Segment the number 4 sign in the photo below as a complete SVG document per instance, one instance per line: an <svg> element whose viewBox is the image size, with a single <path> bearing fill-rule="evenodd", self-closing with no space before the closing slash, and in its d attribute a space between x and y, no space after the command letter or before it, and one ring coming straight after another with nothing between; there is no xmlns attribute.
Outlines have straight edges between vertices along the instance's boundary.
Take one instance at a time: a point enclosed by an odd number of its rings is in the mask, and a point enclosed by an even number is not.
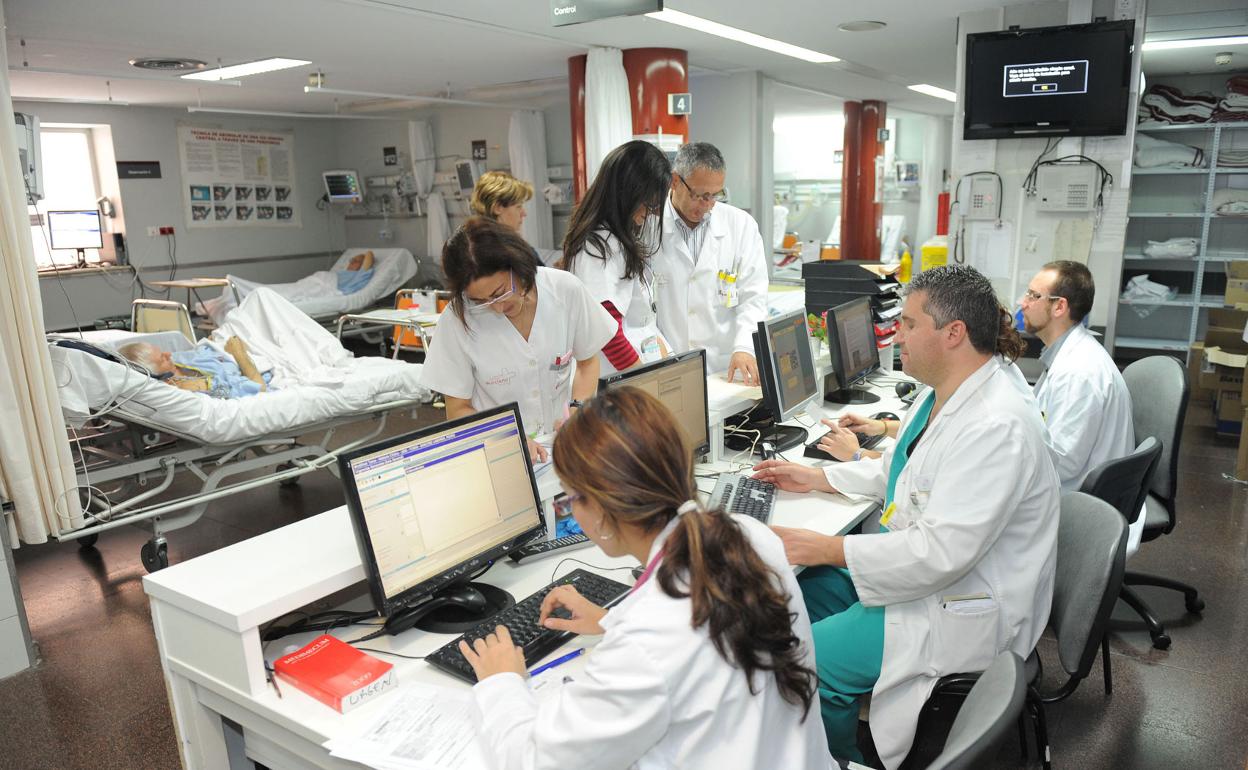
<svg viewBox="0 0 1248 770"><path fill-rule="evenodd" d="M669 115L687 115L691 114L691 93L672 93L668 95L668 111Z"/></svg>

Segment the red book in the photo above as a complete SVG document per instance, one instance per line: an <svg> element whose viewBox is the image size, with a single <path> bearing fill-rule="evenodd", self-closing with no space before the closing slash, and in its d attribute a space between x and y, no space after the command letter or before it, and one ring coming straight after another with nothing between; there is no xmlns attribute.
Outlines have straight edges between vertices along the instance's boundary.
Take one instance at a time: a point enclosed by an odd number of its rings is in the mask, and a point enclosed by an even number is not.
<svg viewBox="0 0 1248 770"><path fill-rule="evenodd" d="M322 635L303 648L276 661L274 667L275 673L285 681L340 712L344 713L383 693L395 688L397 681L392 665L356 649L332 636Z"/></svg>

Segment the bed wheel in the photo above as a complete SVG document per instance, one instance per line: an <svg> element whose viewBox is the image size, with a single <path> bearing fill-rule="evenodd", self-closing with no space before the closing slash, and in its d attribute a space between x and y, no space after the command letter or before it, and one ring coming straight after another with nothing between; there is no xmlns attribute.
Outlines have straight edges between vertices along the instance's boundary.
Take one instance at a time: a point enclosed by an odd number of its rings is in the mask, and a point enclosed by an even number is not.
<svg viewBox="0 0 1248 770"><path fill-rule="evenodd" d="M99 537L98 533L92 533L94 534L87 535L78 539L78 544L79 548L85 550L94 547L97 542Z"/></svg>
<svg viewBox="0 0 1248 770"><path fill-rule="evenodd" d="M279 482L279 488L293 488L298 487L301 477L296 476L296 477L284 479ZM275 468L278 471L290 470L296 467L293 463L288 462L279 465Z"/></svg>
<svg viewBox="0 0 1248 770"><path fill-rule="evenodd" d="M168 566L167 543L163 541L157 543L154 541L149 541L141 547L141 559L144 567L149 573L155 572Z"/></svg>

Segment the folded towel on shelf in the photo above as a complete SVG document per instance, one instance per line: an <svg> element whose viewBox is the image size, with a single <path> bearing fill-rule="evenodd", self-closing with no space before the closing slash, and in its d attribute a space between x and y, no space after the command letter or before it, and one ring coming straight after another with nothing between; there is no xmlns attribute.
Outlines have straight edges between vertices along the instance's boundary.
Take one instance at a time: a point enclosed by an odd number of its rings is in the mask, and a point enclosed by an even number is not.
<svg viewBox="0 0 1248 770"><path fill-rule="evenodd" d="M1148 107L1154 120L1170 122L1206 122L1210 120L1220 101L1220 97L1209 94L1186 94L1179 89L1161 84L1151 86L1141 100L1142 105Z"/></svg>
<svg viewBox="0 0 1248 770"><path fill-rule="evenodd" d="M1218 155L1218 161L1217 166L1220 168L1239 168L1248 167L1248 150L1237 151L1233 150L1220 149Z"/></svg>
<svg viewBox="0 0 1248 770"><path fill-rule="evenodd" d="M1214 190L1211 200L1211 206L1218 215L1225 216L1248 216L1248 188L1220 188Z"/></svg>
<svg viewBox="0 0 1248 770"><path fill-rule="evenodd" d="M1194 257L1199 249L1199 238L1189 237L1176 237L1163 241L1155 241L1149 240L1143 250L1145 256L1153 258L1185 258Z"/></svg>
<svg viewBox="0 0 1248 770"><path fill-rule="evenodd" d="M1136 134L1135 165L1141 168L1151 168L1167 166L1182 167L1201 167L1205 165L1204 151L1199 148L1160 139L1144 134Z"/></svg>
<svg viewBox="0 0 1248 770"><path fill-rule="evenodd" d="M1226 81L1226 85L1228 96L1239 96L1248 97L1248 75L1237 75L1231 77Z"/></svg>

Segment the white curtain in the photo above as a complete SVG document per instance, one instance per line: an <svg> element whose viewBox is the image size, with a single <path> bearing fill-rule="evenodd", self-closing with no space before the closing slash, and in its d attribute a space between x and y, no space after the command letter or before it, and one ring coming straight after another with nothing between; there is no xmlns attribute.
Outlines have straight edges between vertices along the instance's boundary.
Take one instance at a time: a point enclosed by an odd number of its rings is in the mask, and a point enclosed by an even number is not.
<svg viewBox="0 0 1248 770"><path fill-rule="evenodd" d="M535 195L525 206L527 215L522 225L522 235L533 246L540 249L551 249L553 239L551 211L543 191L548 183L546 141L544 115L539 111L519 110L512 112L509 129L509 150L512 175L533 185Z"/></svg>
<svg viewBox="0 0 1248 770"><path fill-rule="evenodd" d="M432 192L428 197L426 202L427 226L427 247L431 256L437 263L441 264L442 249L451 234L449 221L445 204L442 194L438 192Z"/></svg>
<svg viewBox="0 0 1248 770"><path fill-rule="evenodd" d="M412 172L415 178L416 190L421 197L426 196L432 191L436 166L435 155L436 155L431 125L426 121L408 121L409 147L413 165Z"/></svg>
<svg viewBox="0 0 1248 770"><path fill-rule="evenodd" d="M7 75L0 80L0 157L0 279L0 445L0 496L13 502L17 513L8 523L11 542L43 543L53 534L82 525L72 458L58 399L54 372L44 338L43 314L22 174L19 164L11 95ZM0 69L8 70L4 41L0 40Z"/></svg>
<svg viewBox="0 0 1248 770"><path fill-rule="evenodd" d="M622 50L614 48L591 48L587 57L585 84L585 130L587 183L592 183L603 159L611 150L632 139L632 120L627 77L622 61Z"/></svg>

